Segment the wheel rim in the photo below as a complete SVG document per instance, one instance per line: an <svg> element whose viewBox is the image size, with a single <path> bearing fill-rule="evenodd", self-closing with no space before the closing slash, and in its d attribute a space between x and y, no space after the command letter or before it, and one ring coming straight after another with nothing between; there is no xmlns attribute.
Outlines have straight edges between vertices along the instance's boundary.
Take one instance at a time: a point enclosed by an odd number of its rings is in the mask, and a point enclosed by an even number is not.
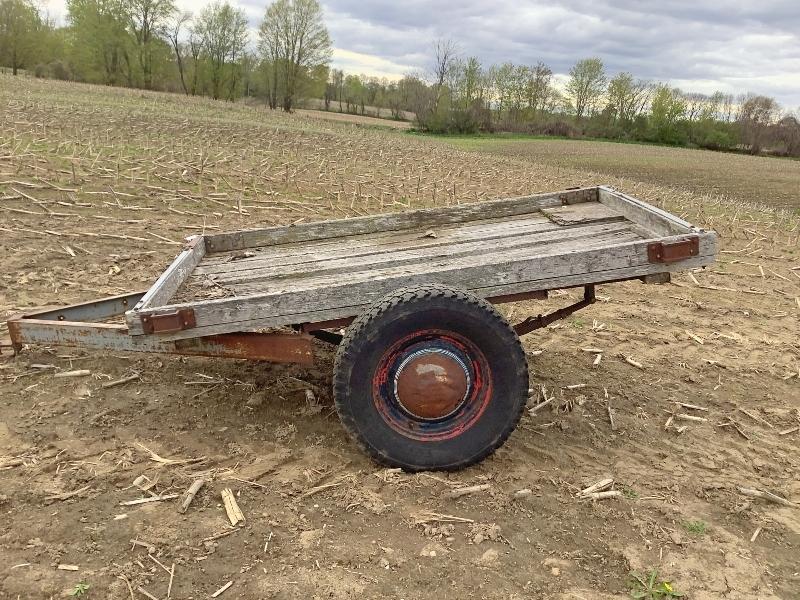
<svg viewBox="0 0 800 600"><path fill-rule="evenodd" d="M381 358L373 378L373 401L384 421L393 429L406 437L422 441L437 441L456 437L474 425L486 408L491 398L491 380L488 362L480 349L467 339L454 332L438 330L426 330L413 333L395 343Z"/></svg>

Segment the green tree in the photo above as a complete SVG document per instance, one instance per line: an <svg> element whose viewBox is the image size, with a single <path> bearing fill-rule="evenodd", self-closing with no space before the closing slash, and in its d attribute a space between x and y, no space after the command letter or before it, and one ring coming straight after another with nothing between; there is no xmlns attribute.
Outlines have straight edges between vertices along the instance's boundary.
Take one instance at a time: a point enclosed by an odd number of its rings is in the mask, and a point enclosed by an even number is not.
<svg viewBox="0 0 800 600"><path fill-rule="evenodd" d="M71 60L74 71L80 79L112 85L120 85L124 83L133 88L134 76L130 53L132 41L127 29L127 15L125 2L119 0L67 0Z"/></svg>
<svg viewBox="0 0 800 600"><path fill-rule="evenodd" d="M211 90L211 94L214 99L221 98L227 86L229 99L233 99L236 86L239 80L238 66L234 63L244 55L248 40L247 19L243 9L234 9L227 1L223 4L218 0L204 8L195 24L194 32L201 41L203 57L207 60Z"/></svg>
<svg viewBox="0 0 800 600"><path fill-rule="evenodd" d="M606 87L607 78L602 60L598 58L591 58L578 61L569 72L570 77L566 87L567 94L575 111L575 115L578 120L595 112Z"/></svg>
<svg viewBox="0 0 800 600"><path fill-rule="evenodd" d="M685 138L680 129L679 125L686 113L686 102L682 93L679 89L664 85L659 85L655 91L651 107L650 126L654 134L654 141L673 144L685 143Z"/></svg>
<svg viewBox="0 0 800 600"><path fill-rule="evenodd" d="M271 61L273 68L273 89L277 91L279 74L282 80L282 108L289 113L295 104L304 79L309 77L314 70L329 64L332 54L332 43L323 19L323 12L318 0L277 0L268 7L260 28L259 36L260 40L259 47L264 59Z"/></svg>
<svg viewBox="0 0 800 600"><path fill-rule="evenodd" d="M169 20L177 11L174 0L128 0L127 5L127 14L130 30L136 45L138 62L142 75L143 86L147 89L153 89L153 81L154 57L159 47L163 47L162 36L165 36Z"/></svg>
<svg viewBox="0 0 800 600"><path fill-rule="evenodd" d="M630 73L622 72L611 79L607 88L608 106L610 114L616 123L628 124L634 121L636 117L644 111L652 93L652 85L642 80L635 80Z"/></svg>
<svg viewBox="0 0 800 600"><path fill-rule="evenodd" d="M0 0L0 63L4 66L10 66L14 75L18 74L19 69L32 67L37 58L39 35L43 25L38 9L30 0Z"/></svg>

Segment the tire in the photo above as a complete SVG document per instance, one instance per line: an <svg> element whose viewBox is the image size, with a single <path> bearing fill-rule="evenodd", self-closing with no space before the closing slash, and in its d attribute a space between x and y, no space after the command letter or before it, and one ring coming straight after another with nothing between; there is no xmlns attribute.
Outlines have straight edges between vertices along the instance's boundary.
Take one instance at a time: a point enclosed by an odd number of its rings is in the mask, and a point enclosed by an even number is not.
<svg viewBox="0 0 800 600"><path fill-rule="evenodd" d="M519 337L492 305L467 292L438 285L427 285L399 290L374 304L349 327L336 355L334 370L334 399L342 424L356 442L377 462L409 471L438 470L457 470L482 461L504 443L518 424L528 396L528 365Z"/></svg>

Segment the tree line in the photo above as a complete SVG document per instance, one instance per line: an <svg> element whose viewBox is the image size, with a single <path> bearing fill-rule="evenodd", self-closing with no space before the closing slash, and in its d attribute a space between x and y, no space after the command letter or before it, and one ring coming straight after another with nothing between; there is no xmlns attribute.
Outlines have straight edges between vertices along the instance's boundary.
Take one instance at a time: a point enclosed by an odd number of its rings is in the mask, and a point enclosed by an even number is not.
<svg viewBox="0 0 800 600"><path fill-rule="evenodd" d="M414 118L420 130L436 133L510 132L573 137L582 136L712 148L800 156L800 122L769 96L716 92L712 94L686 93L665 83L646 81L626 72L610 75L599 58L581 59L572 67L564 84L545 63L484 65L476 58L463 58L456 43L444 39L434 43L430 72L408 74L397 81L346 73L329 67L333 48L318 0L275 0L267 7L255 39L251 39L245 12L226 1L213 0L196 14L180 12L173 0L67 0L66 24L57 27L31 0L0 0L0 64L16 74L22 69L41 77L177 92L233 101L243 98L259 99L272 108L288 111L311 99L326 110L404 119Z"/></svg>
<svg viewBox="0 0 800 600"><path fill-rule="evenodd" d="M668 84L643 80L625 71L609 77L601 58L580 59L570 70L565 84L557 85L553 71L546 64L518 65L509 62L485 68L477 58L461 59L455 44L448 40L435 43L433 69L429 76L430 88L424 98L418 99L415 111L422 128L438 133L512 132L573 137L582 136L700 147L719 150L746 150L756 154L763 151L800 157L800 125L796 114L783 110L775 99L764 95L715 92L711 94L684 92Z"/></svg>
<svg viewBox="0 0 800 600"><path fill-rule="evenodd" d="M267 7L254 44L251 38L245 12L226 1L214 0L196 14L179 11L174 0L67 0L66 25L58 26L42 12L32 0L0 0L0 65L10 69L14 75L23 69L37 76L100 84L177 92L234 101L243 97L262 97L274 108L292 109L301 97L322 96L327 80L332 46L318 0L276 0Z"/></svg>

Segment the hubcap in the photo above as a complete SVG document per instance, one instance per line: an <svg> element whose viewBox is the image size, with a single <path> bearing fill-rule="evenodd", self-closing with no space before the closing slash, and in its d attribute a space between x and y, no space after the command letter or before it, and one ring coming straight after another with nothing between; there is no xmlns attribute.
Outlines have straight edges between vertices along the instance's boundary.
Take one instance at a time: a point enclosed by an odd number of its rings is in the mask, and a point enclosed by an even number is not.
<svg viewBox="0 0 800 600"><path fill-rule="evenodd" d="M467 398L470 385L469 371L467 365L454 353L439 348L419 350L407 357L401 364L396 372L394 390L396 399L405 410L415 417L425 420L435 420L447 417L455 412Z"/></svg>

